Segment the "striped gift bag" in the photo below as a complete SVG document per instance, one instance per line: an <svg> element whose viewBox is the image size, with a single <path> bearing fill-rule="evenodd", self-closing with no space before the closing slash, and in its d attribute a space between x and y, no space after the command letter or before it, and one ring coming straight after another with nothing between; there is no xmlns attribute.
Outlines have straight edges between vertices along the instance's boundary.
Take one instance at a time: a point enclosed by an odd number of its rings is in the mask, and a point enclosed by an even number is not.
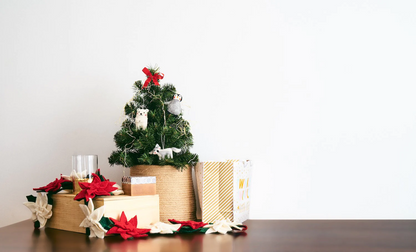
<svg viewBox="0 0 416 252"><path fill-rule="evenodd" d="M200 162L196 164L195 171L197 194L196 192L198 206L197 207L197 218L205 222L211 223L217 220L229 219L230 221L241 222L247 220L249 216L250 194L250 184L252 169L252 161L247 161L230 160L223 162Z"/></svg>

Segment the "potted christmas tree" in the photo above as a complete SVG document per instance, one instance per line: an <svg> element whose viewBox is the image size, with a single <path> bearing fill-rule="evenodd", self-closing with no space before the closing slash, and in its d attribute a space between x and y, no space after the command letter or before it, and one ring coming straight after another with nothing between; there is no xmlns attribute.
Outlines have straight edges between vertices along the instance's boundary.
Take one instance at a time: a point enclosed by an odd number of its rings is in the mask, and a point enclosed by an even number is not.
<svg viewBox="0 0 416 252"><path fill-rule="evenodd" d="M156 176L157 184L157 192L160 198L160 216L162 222L170 218L188 220L195 219L195 201L192 184L191 167L198 162L198 156L189 151L193 144L193 139L190 129L190 124L183 119L181 105L182 97L171 84L160 85L159 81L164 78L157 68L144 68L143 72L148 76L145 82L137 81L133 85L135 94L132 100L126 104L124 109L126 117L120 129L113 137L118 150L113 151L109 159L110 165L120 165L130 169L130 176Z"/></svg>

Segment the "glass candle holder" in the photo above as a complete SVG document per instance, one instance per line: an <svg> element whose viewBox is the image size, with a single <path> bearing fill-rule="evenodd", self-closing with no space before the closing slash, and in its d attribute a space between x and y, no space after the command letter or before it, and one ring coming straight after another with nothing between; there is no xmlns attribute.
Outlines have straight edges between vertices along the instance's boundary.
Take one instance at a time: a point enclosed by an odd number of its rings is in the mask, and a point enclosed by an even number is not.
<svg viewBox="0 0 416 252"><path fill-rule="evenodd" d="M81 182L91 182L92 180L92 173L93 173L97 170L98 166L98 156L96 155L76 155L72 156L72 167L71 176L73 183L73 192L74 194L78 194L82 189L80 187L78 183Z"/></svg>

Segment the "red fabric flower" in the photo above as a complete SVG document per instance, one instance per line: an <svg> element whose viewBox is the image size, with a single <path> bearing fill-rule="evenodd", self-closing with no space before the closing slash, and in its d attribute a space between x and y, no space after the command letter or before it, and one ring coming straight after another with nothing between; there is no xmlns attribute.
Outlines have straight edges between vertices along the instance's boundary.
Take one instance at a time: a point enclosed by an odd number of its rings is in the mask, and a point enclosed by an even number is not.
<svg viewBox="0 0 416 252"><path fill-rule="evenodd" d="M137 228L137 215L136 215L128 221L125 215L124 211L123 211L120 218L120 222L110 217L111 221L116 225L109 230L108 230L107 234L120 234L124 240L132 237L137 238L142 237L146 237L147 235L146 233L150 232L150 229L141 229Z"/></svg>
<svg viewBox="0 0 416 252"><path fill-rule="evenodd" d="M241 228L243 229L240 230L234 227L230 227L233 229L233 232L243 232L247 230L248 229L247 225L236 225Z"/></svg>
<svg viewBox="0 0 416 252"><path fill-rule="evenodd" d="M79 184L82 190L74 198L74 200L80 200L84 198L85 198L87 202L91 199L92 199L96 196L107 196L111 195L110 192L111 192L118 189L117 188L112 186L117 183L115 182L105 181L101 181L99 177L99 176L94 173L92 175L94 180L90 183L86 182L79 182Z"/></svg>
<svg viewBox="0 0 416 252"><path fill-rule="evenodd" d="M179 221L172 219L168 219L171 223L176 224L181 224L180 230L183 226L188 226L192 228L192 229L196 229L201 228L208 224L208 223L201 222L189 221Z"/></svg>
<svg viewBox="0 0 416 252"><path fill-rule="evenodd" d="M98 170L94 173L97 175L98 175L101 181L109 181L109 179L106 179L101 173L100 169L96 169Z"/></svg>
<svg viewBox="0 0 416 252"><path fill-rule="evenodd" d="M72 182L69 180L64 179L61 175L61 178L58 180L56 177L55 181L51 182L45 186L37 188L33 188L33 190L37 191L52 192L56 192L60 190L62 186L62 183L67 182Z"/></svg>

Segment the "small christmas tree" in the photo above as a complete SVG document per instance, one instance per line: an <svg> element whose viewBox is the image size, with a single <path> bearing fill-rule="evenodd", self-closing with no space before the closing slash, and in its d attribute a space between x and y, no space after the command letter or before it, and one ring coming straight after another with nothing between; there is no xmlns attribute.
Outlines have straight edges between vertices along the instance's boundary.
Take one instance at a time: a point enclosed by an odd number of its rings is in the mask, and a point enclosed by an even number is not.
<svg viewBox="0 0 416 252"><path fill-rule="evenodd" d="M182 118L182 110L180 104L182 97L176 91L175 87L171 84L165 84L161 87L158 81L164 78L157 68L144 68L143 71L146 75L148 79L143 84L140 80L135 82L133 86L135 91L132 101L127 103L124 109L126 117L120 130L115 134L114 139L118 150L112 152L108 162L112 165L116 164L126 167L131 167L135 165L170 165L175 167L180 170L185 168L189 165L194 165L198 160L198 155L191 153L189 149L193 146L193 139L188 122Z"/></svg>

